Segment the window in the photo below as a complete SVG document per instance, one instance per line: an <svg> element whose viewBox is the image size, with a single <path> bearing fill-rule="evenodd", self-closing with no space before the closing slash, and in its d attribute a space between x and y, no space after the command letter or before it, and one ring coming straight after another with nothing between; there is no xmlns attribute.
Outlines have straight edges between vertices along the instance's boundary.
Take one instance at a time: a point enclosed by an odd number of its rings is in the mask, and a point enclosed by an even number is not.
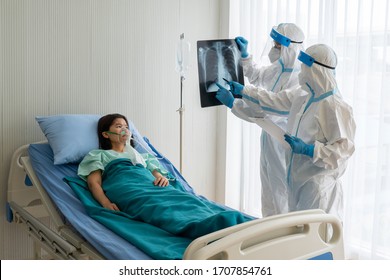
<svg viewBox="0 0 390 280"><path fill-rule="evenodd" d="M243 1L231 0L231 17L230 37L243 36L249 40L249 49L255 59L259 57L272 27L281 22L294 22L302 28L306 35L306 47L316 43L326 43L334 49L338 56L338 66L336 70L339 88L344 98L353 108L357 128L355 141L356 149L348 164L348 169L342 178L344 189L345 202L344 239L347 257L357 259L390 259L390 240L388 236L390 229L390 50L390 2L385 0L358 1L350 0L331 0L327 1L315 0ZM236 207L253 215L261 216L261 184L259 179L259 137L258 128L228 115L228 151L240 145L240 152L227 154L227 195L230 189L241 189L239 197L226 199ZM235 132L229 132L232 127ZM237 177L240 179L228 180ZM240 137L236 136L241 131Z"/></svg>

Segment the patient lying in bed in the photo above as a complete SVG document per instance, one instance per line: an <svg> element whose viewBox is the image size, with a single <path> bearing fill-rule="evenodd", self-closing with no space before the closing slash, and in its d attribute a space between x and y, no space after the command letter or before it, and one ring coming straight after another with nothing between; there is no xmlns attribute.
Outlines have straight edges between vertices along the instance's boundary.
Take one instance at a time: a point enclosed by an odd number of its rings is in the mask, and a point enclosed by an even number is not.
<svg viewBox="0 0 390 280"><path fill-rule="evenodd" d="M140 155L129 143L130 134L128 130L128 122L125 116L117 114L110 114L101 118L98 123L98 132L100 149L91 151L79 165L78 174L82 180L75 178L66 178L67 182L75 191L86 206L88 214L107 226L120 232L124 232L123 223L115 221L113 217L117 216L123 222L123 216L137 222L141 222L155 226L143 234L149 234L153 231L162 231L179 238L177 244L185 242L184 248L191 240L204 235L231 226L251 220L252 219L237 211L229 210L207 200L189 193L184 189L180 182L174 179L159 163L152 155ZM82 199L89 195L84 191L89 190L93 197L102 207L97 207L88 200ZM100 210L104 207L105 211Z"/></svg>

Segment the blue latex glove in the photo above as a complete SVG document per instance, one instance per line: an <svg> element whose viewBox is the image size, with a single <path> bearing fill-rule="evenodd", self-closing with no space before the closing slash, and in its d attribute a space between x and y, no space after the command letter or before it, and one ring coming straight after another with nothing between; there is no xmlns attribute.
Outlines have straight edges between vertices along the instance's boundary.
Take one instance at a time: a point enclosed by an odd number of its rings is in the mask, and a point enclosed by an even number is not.
<svg viewBox="0 0 390 280"><path fill-rule="evenodd" d="M231 109L233 106L234 98L231 92L226 89L218 83L215 84L219 87L219 88L216 94L216 98L222 103Z"/></svg>
<svg viewBox="0 0 390 280"><path fill-rule="evenodd" d="M243 85L239 83L234 81L232 81L228 82L228 83L230 87L230 91L234 94L238 95L242 95L242 93L241 93L244 87Z"/></svg>
<svg viewBox="0 0 390 280"><path fill-rule="evenodd" d="M248 46L248 41L243 37L237 37L236 36L235 41L241 53L241 57L244 58L248 57L249 54L247 50Z"/></svg>
<svg viewBox="0 0 390 280"><path fill-rule="evenodd" d="M314 153L314 145L312 144L307 144L300 139L300 138L286 134L285 133L284 137L286 141L291 147L294 153L307 155L308 156L312 158Z"/></svg>

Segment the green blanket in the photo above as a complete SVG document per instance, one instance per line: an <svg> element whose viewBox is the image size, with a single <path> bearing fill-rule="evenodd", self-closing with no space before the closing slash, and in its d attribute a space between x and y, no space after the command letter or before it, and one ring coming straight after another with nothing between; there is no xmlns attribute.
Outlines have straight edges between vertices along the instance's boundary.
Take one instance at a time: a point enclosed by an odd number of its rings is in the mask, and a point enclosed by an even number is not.
<svg viewBox="0 0 390 280"><path fill-rule="evenodd" d="M108 164L103 174L103 188L108 198L118 206L121 211L112 211L101 207L99 203L94 200L88 189L86 182L78 178L66 177L65 181L70 185L84 204L89 215L124 238L155 259L181 259L186 248L193 239L218 230L250 220L251 219L237 211L228 210L212 202L189 193L185 190L178 180L170 181L169 187L158 187L153 185L154 177L148 170L141 166L134 166L128 159L117 159Z"/></svg>

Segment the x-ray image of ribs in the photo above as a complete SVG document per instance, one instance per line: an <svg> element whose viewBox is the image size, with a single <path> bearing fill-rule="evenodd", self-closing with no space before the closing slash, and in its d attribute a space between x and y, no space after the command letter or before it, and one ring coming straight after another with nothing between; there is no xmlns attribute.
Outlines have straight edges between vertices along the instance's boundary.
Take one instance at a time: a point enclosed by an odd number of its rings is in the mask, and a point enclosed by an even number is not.
<svg viewBox="0 0 390 280"><path fill-rule="evenodd" d="M233 45L222 42L214 42L214 44L206 47L201 47L199 50L199 56L200 65L203 71L203 77L205 82L206 92L216 92L218 89L216 82L225 87L229 90L229 86L223 78L230 81L238 81L238 74L239 52L237 48Z"/></svg>

